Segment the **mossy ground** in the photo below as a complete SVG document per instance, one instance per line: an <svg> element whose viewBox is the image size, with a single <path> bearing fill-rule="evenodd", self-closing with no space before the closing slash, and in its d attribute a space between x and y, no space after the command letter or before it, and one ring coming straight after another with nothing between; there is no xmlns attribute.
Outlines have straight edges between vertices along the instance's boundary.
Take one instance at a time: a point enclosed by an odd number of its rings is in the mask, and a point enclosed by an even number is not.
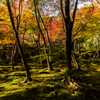
<svg viewBox="0 0 100 100"><path fill-rule="evenodd" d="M31 75L32 77L32 82L25 83L21 83L21 81L25 79L25 72L21 64L17 65L13 71L12 70L10 65L4 66L0 66L0 100L100 100L100 64L99 66L100 61L99 61L95 63L93 61L85 59L84 59L80 61L80 64L82 71L78 71L78 73L75 69L74 75L82 80L81 81L70 82L70 84L68 85L63 83L62 81L64 77L64 73L66 69L64 64L63 61L58 61L53 64L54 70L54 71L49 72L47 71L47 67L40 67L39 64L35 64L29 63Z"/></svg>

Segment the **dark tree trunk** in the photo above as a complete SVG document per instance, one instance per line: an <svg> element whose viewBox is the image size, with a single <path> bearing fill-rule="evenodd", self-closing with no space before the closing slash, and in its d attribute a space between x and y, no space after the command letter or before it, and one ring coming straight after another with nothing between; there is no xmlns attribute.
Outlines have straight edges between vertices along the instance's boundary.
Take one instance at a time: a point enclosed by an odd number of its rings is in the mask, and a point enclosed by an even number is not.
<svg viewBox="0 0 100 100"><path fill-rule="evenodd" d="M98 61L99 55L99 51L95 51L97 52L96 61Z"/></svg>
<svg viewBox="0 0 100 100"><path fill-rule="evenodd" d="M18 27L20 22L17 23L17 31L16 29L14 21L13 14L10 7L10 3L9 0L5 0L7 1L7 5L10 17L10 18L14 32L15 33L15 37L19 51L20 51L22 61L26 71L26 80L22 82L32 81L30 80L32 80L30 74L26 61L24 55L23 51L21 47L18 35Z"/></svg>
<svg viewBox="0 0 100 100"><path fill-rule="evenodd" d="M80 52L80 43L78 43L78 55Z"/></svg>
<svg viewBox="0 0 100 100"><path fill-rule="evenodd" d="M76 39L73 43L72 41L72 48L73 54L72 52L71 57L75 67L77 68L75 69L79 69L80 71L80 69L77 58L76 59L76 55L74 51L76 51Z"/></svg>
<svg viewBox="0 0 100 100"><path fill-rule="evenodd" d="M72 53L71 56L73 62L75 67L77 68L75 69L79 69L79 66L74 53Z"/></svg>
<svg viewBox="0 0 100 100"><path fill-rule="evenodd" d="M31 81L32 79L31 80L29 69L26 62L23 51L20 45L19 39L17 34L16 33L16 38L18 46L21 56L22 61L24 65L26 72L26 80L24 81Z"/></svg>
<svg viewBox="0 0 100 100"><path fill-rule="evenodd" d="M46 48L47 47L44 35L43 35L40 25L37 15L37 10L38 10L36 1L34 0L35 12L35 16L37 23L39 31L40 32L44 42L44 47ZM46 56L47 61L48 71L52 70L52 67L50 65L49 58L47 54L47 49L44 49L44 52ZM39 15L39 17L40 17L40 16Z"/></svg>
<svg viewBox="0 0 100 100"><path fill-rule="evenodd" d="M95 60L97 63L99 56L99 51L97 49L96 47L96 49L94 58L94 62Z"/></svg>
<svg viewBox="0 0 100 100"><path fill-rule="evenodd" d="M23 51L24 49L24 39L25 33L23 33L23 42L22 47L23 45Z"/></svg>
<svg viewBox="0 0 100 100"><path fill-rule="evenodd" d="M39 51L39 55L41 55L40 43L40 33L38 33L38 45ZM41 56L40 57L40 65L43 66L43 64Z"/></svg>
<svg viewBox="0 0 100 100"><path fill-rule="evenodd" d="M69 30L67 30L66 35L66 42L65 55L66 65L66 69L65 80L69 83L70 78L69 80L70 74L69 73L71 69L72 71L71 60L71 49L72 51L71 44L71 34Z"/></svg>
<svg viewBox="0 0 100 100"><path fill-rule="evenodd" d="M75 39L73 47L74 51L76 51L76 41Z"/></svg>
<svg viewBox="0 0 100 100"><path fill-rule="evenodd" d="M53 70L52 63L51 55L52 53L52 47L49 36L48 31L41 16L39 10L37 6L38 13L43 25L44 29L46 33L49 45L49 53L48 57L49 61L49 67L50 65L49 70Z"/></svg>
<svg viewBox="0 0 100 100"><path fill-rule="evenodd" d="M16 41L15 42L15 43L12 49L11 59L12 67L12 71L14 68L14 66L16 55L18 51L18 47Z"/></svg>
<svg viewBox="0 0 100 100"><path fill-rule="evenodd" d="M2 50L0 60L2 60L4 51L4 46L2 46Z"/></svg>
<svg viewBox="0 0 100 100"><path fill-rule="evenodd" d="M71 44L71 34L69 30L68 30L66 34L66 45L65 54L66 58L65 56L66 62L66 66L68 69L72 69L71 62L71 49L72 51ZM68 31L69 31L69 32L68 33Z"/></svg>
<svg viewBox="0 0 100 100"><path fill-rule="evenodd" d="M71 75L70 71L72 71L71 61L71 57L72 43L71 44L72 40L72 30L74 22L75 16L77 5L78 0L75 0L74 5L72 16L72 19L70 16L70 0L65 0L65 4L64 2L65 6L65 11L63 11L63 0L60 0L61 11L63 20L64 20L64 23L63 23L65 30L64 28L66 37L66 41L65 44L66 42L65 50L65 54L66 66L66 70L65 81L66 79L68 83L69 82L69 78Z"/></svg>

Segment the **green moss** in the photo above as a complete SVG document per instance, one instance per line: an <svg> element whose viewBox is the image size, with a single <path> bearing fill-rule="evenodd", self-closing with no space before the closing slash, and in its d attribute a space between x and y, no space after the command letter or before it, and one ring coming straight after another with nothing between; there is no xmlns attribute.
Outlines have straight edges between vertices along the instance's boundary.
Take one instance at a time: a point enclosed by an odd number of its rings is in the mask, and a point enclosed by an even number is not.
<svg viewBox="0 0 100 100"><path fill-rule="evenodd" d="M68 99L72 100L81 96L83 92L80 90L78 90L79 88L81 89L81 86L79 85L78 84L76 89L75 86L75 84L71 85L67 85L63 83L61 83L62 79L64 79L64 74L66 70L67 69L63 66L62 68L62 64L60 61L59 66L59 67L56 66L53 71L49 72L47 72L47 67L45 68L39 67L39 65L35 66L30 63L31 68L30 70L32 78L32 82L25 83L21 83L21 81L25 79L26 75L25 71L23 71L21 66L15 66L15 67L14 71L11 70L11 66L0 66L0 71L2 71L2 73L0 73L0 100L22 100L36 100L34 99L43 100L51 100L51 98L57 98L57 100L63 100ZM98 64L91 63L90 65L87 65L87 62L90 62L85 60L81 63L80 63L82 71L77 71L76 69L72 69L74 70L74 77L79 78L83 81L84 85L82 85L82 89L83 87L86 89L95 88L100 90L100 73L100 69ZM69 76L69 78L69 83L71 80ZM81 100L82 99L75 99L77 100ZM56 63L55 65L58 63L56 61ZM91 82L91 86L89 85ZM5 97L3 98L1 99L1 97ZM88 88L87 86L88 84ZM86 82L88 83L85 83ZM96 85L97 84L99 85Z"/></svg>

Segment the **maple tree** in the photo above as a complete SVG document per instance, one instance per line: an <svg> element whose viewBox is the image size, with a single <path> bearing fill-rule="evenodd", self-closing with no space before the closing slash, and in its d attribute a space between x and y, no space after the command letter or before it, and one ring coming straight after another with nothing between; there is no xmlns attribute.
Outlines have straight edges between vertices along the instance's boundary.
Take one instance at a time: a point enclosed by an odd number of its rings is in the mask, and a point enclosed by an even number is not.
<svg viewBox="0 0 100 100"><path fill-rule="evenodd" d="M99 52L99 35L100 35L99 31L100 29L99 24L100 20L98 16L99 16L99 11L100 9L98 5L96 4L94 4L94 11L92 16L90 20L89 21L89 22L86 26L81 32L79 35L80 36L76 36L78 40L79 37L83 37L84 41L85 42L81 43L81 46L83 50L87 50L93 52L95 51L97 55L97 59L99 55L98 50ZM89 14L90 13L89 10L91 10L91 7L87 7L85 8L84 6L83 10L82 10L77 14L80 14L84 12L86 10L88 10L87 14L88 13ZM85 19L86 21L88 14L85 18L85 15L83 19L82 17L82 21L83 23Z"/></svg>

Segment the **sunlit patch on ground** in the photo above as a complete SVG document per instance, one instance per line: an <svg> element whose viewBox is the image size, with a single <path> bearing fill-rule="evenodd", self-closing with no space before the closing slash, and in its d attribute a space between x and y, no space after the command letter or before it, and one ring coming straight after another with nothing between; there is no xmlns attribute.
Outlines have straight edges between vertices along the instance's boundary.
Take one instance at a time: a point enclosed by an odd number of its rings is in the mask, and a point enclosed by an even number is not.
<svg viewBox="0 0 100 100"><path fill-rule="evenodd" d="M84 61L84 62L80 64L82 65L81 68L83 70L78 72L80 73L74 73L76 78L76 76L79 77L82 81L82 85L79 81L79 83L75 82L71 82L69 83L71 84L67 85L62 82L62 80L64 77L64 73L66 69L64 65L63 67L63 64L60 64L58 68L56 66L54 69L54 71L49 72L48 73L47 68L43 68L38 66L38 67L35 66L30 64L31 67L30 72L31 70L32 80L33 78L32 82L25 83L21 83L21 81L25 79L25 71L23 70L19 70L23 67L21 66L15 66L15 67L14 71L11 70L11 66L0 66L0 71L3 73L0 73L0 100L23 100L21 99L28 100L33 100L34 97L34 100L49 100L53 99L62 100L81 100L79 99L84 100L88 97L87 94L89 93L85 91L90 90L94 93L95 90L98 91L100 90L100 69L98 64L93 64L87 65L88 62ZM57 61L55 65L55 66L57 65ZM96 97L98 98L98 94ZM94 91L91 90L95 89Z"/></svg>

